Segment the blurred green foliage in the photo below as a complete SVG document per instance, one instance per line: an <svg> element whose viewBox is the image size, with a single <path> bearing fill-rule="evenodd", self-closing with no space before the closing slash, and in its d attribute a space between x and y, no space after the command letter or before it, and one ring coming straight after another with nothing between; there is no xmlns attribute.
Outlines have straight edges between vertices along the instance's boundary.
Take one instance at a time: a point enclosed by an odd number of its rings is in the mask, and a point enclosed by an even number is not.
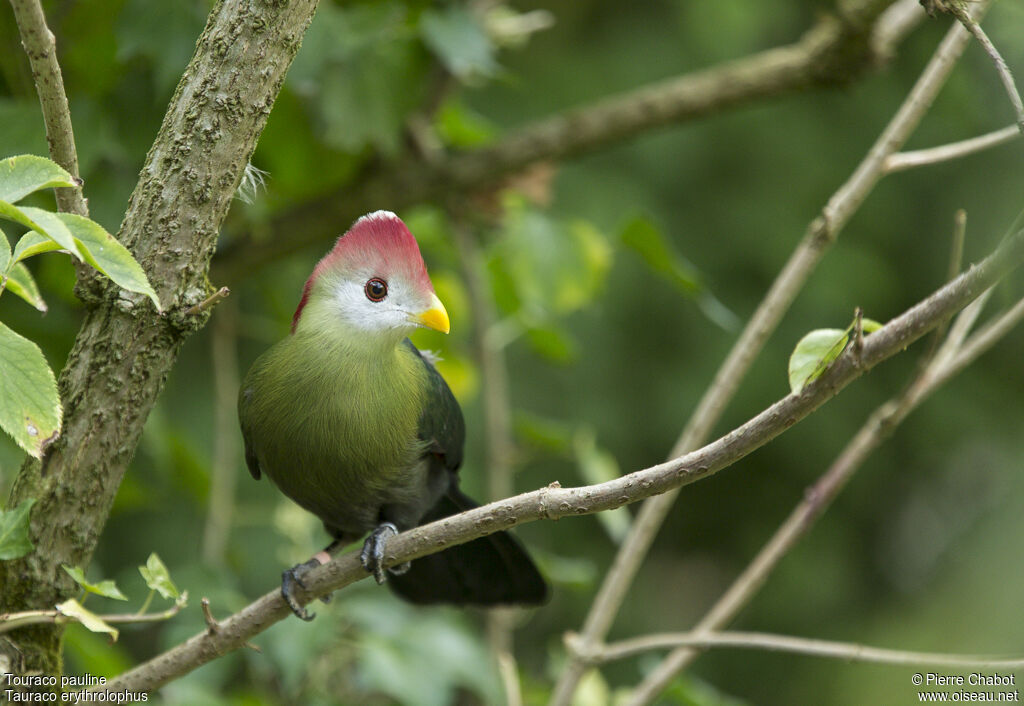
<svg viewBox="0 0 1024 706"><path fill-rule="evenodd" d="M516 488L577 484L661 462L735 337L735 318L746 321L809 222L862 156L902 99L949 23L936 18L912 33L890 69L844 87L779 98L637 137L549 169L553 174L501 196L461 202L483 250L498 319L488 333L507 355L518 448ZM420 149L469 148L499 139L505 131L555 111L796 39L830 3L668 0L627 5L609 0L524 2L491 11L549 12L555 24L524 42L474 5L407 0L322 2L252 160L270 175L253 204L235 201L221 243L246 233L269 238L268 219ZM812 533L786 560L737 622L737 627L932 651L1013 652L1024 640L1019 608L1024 498L1024 388L1019 330L924 405L874 456ZM238 373L210 354L215 332L238 346L231 357L241 371L287 330L303 282L319 256L348 224L339 222L319 247L250 273L185 348L141 440L89 572L129 586L144 559L156 550L194 603L170 622L124 628L116 645L73 625L65 642L69 672L111 675L204 629L198 596L221 618L277 585L282 568L303 560L327 542L316 521L244 472L237 429L217 423L215 383ZM339 594L311 625L288 619L257 638L258 648L228 655L161 690L164 704L500 704L502 687L476 611L412 608L364 581ZM769 343L716 431L723 432L787 393L787 360L796 342L810 329L847 325L856 306L883 322L934 289L944 279L954 210L968 211L967 262L986 254L1024 203L1020 143L955 162L887 177L847 227ZM732 469L684 490L610 636L688 629L743 567L870 412L912 376L921 345L858 382L820 412ZM139 170L212 3L141 0L43 2L58 41L92 217L115 233ZM911 700L910 670L753 652L717 651L705 655L664 695L664 703L890 703ZM621 519L585 517L519 529L556 587L550 605L522 617L516 651L528 702L542 703L564 658L561 633L578 628L622 533ZM480 374L474 362L468 295L448 215L441 204L425 204L401 213L419 239L437 289L452 317L450 337L424 332L416 344L442 351L442 369L466 410L470 439L463 484L478 499L486 495ZM987 58L972 46L909 146L923 148L1009 125L1013 115ZM45 317L11 296L0 299L0 318L39 344L56 370L65 360L82 314L66 258L37 258L29 265L51 309ZM10 11L1 7L0 35L0 155L47 152L37 100ZM999 3L984 24L1016 73L1024 72L1024 11L1019 3ZM650 656L610 665L585 683L579 704L606 704L657 662ZM211 477L221 472L235 479L226 531L209 522ZM0 439L0 487L8 490L23 456L7 438ZM992 311L1022 292L1019 275L993 297ZM223 556L205 555L216 532L229 532Z"/></svg>

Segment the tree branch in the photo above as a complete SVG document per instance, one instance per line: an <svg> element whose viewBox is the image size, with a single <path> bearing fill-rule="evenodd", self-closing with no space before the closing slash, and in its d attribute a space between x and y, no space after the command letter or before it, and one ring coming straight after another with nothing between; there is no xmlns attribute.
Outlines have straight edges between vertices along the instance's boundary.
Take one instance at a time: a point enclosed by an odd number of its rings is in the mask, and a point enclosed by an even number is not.
<svg viewBox="0 0 1024 706"><path fill-rule="evenodd" d="M979 42L992 61L1014 110L1019 131L1024 132L1024 103L1016 87L1015 82L1006 61L970 12L955 1L947 5L949 10Z"/></svg>
<svg viewBox="0 0 1024 706"><path fill-rule="evenodd" d="M989 257L865 339L861 356L841 355L825 374L796 394L787 396L731 432L700 449L664 463L604 483L578 488L561 488L558 484L489 504L397 535L390 540L385 566L391 566L530 521L588 514L610 509L706 478L756 450L814 411L860 375L899 352L960 309L1024 261L1024 229L1008 238ZM203 632L94 690L148 692L242 645L253 636L291 614L277 588L221 622L217 633ZM304 580L308 589L298 597L302 604L367 577L355 553L347 553L310 572Z"/></svg>
<svg viewBox="0 0 1024 706"><path fill-rule="evenodd" d="M803 238L786 263L715 375L669 455L674 457L697 447L707 438L771 334L828 249L833 245L842 229L884 174L884 162L904 144L925 114L969 40L969 34L955 22L910 92L854 172L829 199L818 217L808 225ZM669 492L644 503L601 586L589 611L580 635L580 644L597 644L603 641L653 540L676 499L677 492ZM551 706L566 706L588 666L571 655L561 674L550 701Z"/></svg>
<svg viewBox="0 0 1024 706"><path fill-rule="evenodd" d="M610 644L591 658L596 662L606 662L666 647L694 649L721 648L725 647L787 652L812 656L893 665L933 667L992 669L1014 670L1024 668L1024 657L1006 658L989 656L903 651L849 643L754 632L695 633L670 633L654 634Z"/></svg>
<svg viewBox="0 0 1024 706"><path fill-rule="evenodd" d="M453 153L430 161L412 155L385 166L329 194L294 207L276 216L268 226L270 235L255 241L245 236L229 243L214 261L213 279L233 282L257 268L315 244L324 244L338 236L339 224L347 224L366 211L385 206L396 211L440 196L464 195L493 187L506 177L540 161L559 160L577 156L667 125L677 124L759 100L784 95L822 85L844 84L885 61L909 28L905 21L896 30L874 33L877 18L894 0L852 0L841 3L835 15L823 18L797 42L614 96L534 122L510 133L495 144L471 152Z"/></svg>
<svg viewBox="0 0 1024 706"><path fill-rule="evenodd" d="M29 59L43 114L50 156L80 183L78 160L68 102L56 53L56 40L48 26L39 0L11 0L23 47ZM58 210L88 217L88 209L80 185L75 188L55 188Z"/></svg>
<svg viewBox="0 0 1024 706"><path fill-rule="evenodd" d="M890 155L886 160L884 167L886 173L892 173L908 169L935 164L956 159L1012 141L1022 134L1020 129L1016 124L1002 129L969 139L935 147L907 152L901 152Z"/></svg>
<svg viewBox="0 0 1024 706"><path fill-rule="evenodd" d="M808 488L803 498L756 556L691 631L696 634L707 634L725 627L757 593L780 561L810 530L873 451L892 434L897 426L933 392L989 348L1018 321L1024 307L1016 307L993 323L995 335L983 331L973 337L982 343L963 344L963 338L979 313L986 295L982 295L962 311L944 344L902 394L878 407L813 486ZM649 673L631 695L628 703L633 706L652 702L666 687L698 654L694 648L680 645Z"/></svg>
<svg viewBox="0 0 1024 706"><path fill-rule="evenodd" d="M0 610L11 611L51 607L75 590L61 564L85 566L89 561L145 422L188 333L197 329L206 317L187 317L184 310L204 299L209 290L206 273L223 218L316 5L316 0L269 3L258 0L220 0L212 10L194 55L174 95L130 201L118 238L143 266L168 313L160 316L141 296L126 293L102 280L94 280L87 313L58 384L65 411L64 429L41 463L30 460L23 466L12 488L10 503L36 497L29 533L37 549L22 559L0 562ZM10 664L43 674L60 673L60 627L38 626L13 633L0 649Z"/></svg>

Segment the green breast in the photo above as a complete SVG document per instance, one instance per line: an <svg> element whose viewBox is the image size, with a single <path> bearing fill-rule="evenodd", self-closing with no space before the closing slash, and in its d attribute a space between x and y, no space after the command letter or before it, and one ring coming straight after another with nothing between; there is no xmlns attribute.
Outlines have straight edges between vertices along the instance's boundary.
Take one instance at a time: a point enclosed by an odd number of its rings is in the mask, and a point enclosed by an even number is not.
<svg viewBox="0 0 1024 706"><path fill-rule="evenodd" d="M284 493L329 524L358 534L375 525L380 505L416 492L423 481L420 460L424 448L417 435L427 380L424 364L404 345L382 350L369 350L322 337L306 336L297 333L278 343L255 362L242 385L240 404L241 425L262 472L271 477Z"/></svg>

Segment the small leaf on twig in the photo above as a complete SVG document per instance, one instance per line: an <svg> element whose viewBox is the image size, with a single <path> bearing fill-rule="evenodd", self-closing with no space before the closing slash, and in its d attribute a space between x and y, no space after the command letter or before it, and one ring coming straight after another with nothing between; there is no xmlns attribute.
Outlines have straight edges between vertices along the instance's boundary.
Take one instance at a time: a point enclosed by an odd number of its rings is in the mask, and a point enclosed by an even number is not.
<svg viewBox="0 0 1024 706"><path fill-rule="evenodd" d="M789 360L789 382L792 393L798 393L809 383L818 378L841 353L849 340L849 330L831 329L818 329L807 334L798 342Z"/></svg>
<svg viewBox="0 0 1024 706"><path fill-rule="evenodd" d="M179 599L181 594L170 578L168 570L155 552L148 557L146 566L140 566L139 571L150 589L157 590L165 599Z"/></svg>
<svg viewBox="0 0 1024 706"><path fill-rule="evenodd" d="M86 609L76 599L70 599L55 606L61 614L74 619L79 622L92 632L102 632L110 634L113 641L117 640L119 634L118 630L107 623L97 615Z"/></svg>
<svg viewBox="0 0 1024 706"><path fill-rule="evenodd" d="M62 567L74 580L78 584L87 591L102 596L119 600L129 600L117 587L114 581L107 579L95 584L88 582L85 578L83 570L77 566L71 567L67 565L62 565Z"/></svg>

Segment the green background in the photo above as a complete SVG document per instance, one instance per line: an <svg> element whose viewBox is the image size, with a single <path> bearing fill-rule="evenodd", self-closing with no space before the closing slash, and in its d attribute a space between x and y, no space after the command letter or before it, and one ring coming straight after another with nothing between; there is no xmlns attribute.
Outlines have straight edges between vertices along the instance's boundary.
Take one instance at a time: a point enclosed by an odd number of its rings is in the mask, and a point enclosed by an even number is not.
<svg viewBox="0 0 1024 706"><path fill-rule="evenodd" d="M905 95L950 22L940 17L915 30L887 69L844 86L777 98L638 136L555 166L550 188L539 178L539 199L510 194L464 201L459 207L482 244L508 362L517 446L517 490L585 484L602 472L635 470L662 461L739 330L826 199L852 171ZM515 4L515 11L545 9L556 23L521 47L499 47L464 6L399 1L335 3L323 1L252 160L270 174L251 205L236 199L220 241L265 236L270 217L351 183L368 164L389 164L410 152L408 121L424 120L451 150L486 144L513 127L602 97L797 39L830 4L821 2L565 2ZM784 561L735 627L914 650L1012 654L1024 641L1019 599L1024 578L1024 412L1020 330L930 399L876 452L811 534ZM201 629L200 595L223 617L275 587L283 568L306 558L328 540L315 521L244 471L230 390L218 424L216 388L286 332L305 276L347 223L337 223L316 246L225 283L233 290L204 330L189 340L149 421L87 576L114 579L137 606L147 592L136 568L155 550L192 599L188 610L167 624L126 628L117 644L73 626L66 637L67 670L110 676ZM254 640L262 650L233 653L162 690L167 704L493 703L503 698L478 611L410 608L365 581L339 594L311 625L288 619ZM954 211L968 211L966 263L989 252L1024 204L1023 147L1017 143L958 161L889 176L880 183L798 297L715 431L722 434L787 393L786 364L794 343L811 328L846 327L856 306L883 323L936 288L945 276ZM688 629L736 576L868 415L910 379L924 345L878 368L781 438L721 474L684 489L609 637ZM140 167L210 7L205 1L85 0L44 3L59 49L92 217L115 233ZM707 654L663 697L666 703L915 703L912 670L759 652L722 650ZM561 633L579 628L625 521L587 517L526 525L518 531L555 585L551 604L522 616L516 642L527 702L543 702L564 657ZM453 324L449 338L424 334L418 344L443 350L443 369L468 415L470 443L463 485L478 500L486 496L479 371L473 361L470 312L448 217L437 204L401 211L416 235ZM972 45L909 146L919 149L1010 125L1013 113L986 55ZM44 317L11 296L0 298L0 320L41 345L54 369L62 367L82 316L67 256L45 255L29 262L51 309ZM0 7L0 156L47 152L41 115L9 7ZM211 473L219 452L237 480L225 553L203 561ZM1003 1L983 23L1013 69L1024 73L1024 5ZM581 703L599 704L638 680L658 661L654 654L609 665L583 692ZM0 490L8 490L23 456L5 436L0 439ZM1019 274L995 293L988 311L1008 305L1022 292ZM667 246L646 260L630 245L640 233ZM93 598L88 608L120 613L122 605ZM215 332L225 347L216 365L212 353ZM441 95L438 114L424 107Z"/></svg>

